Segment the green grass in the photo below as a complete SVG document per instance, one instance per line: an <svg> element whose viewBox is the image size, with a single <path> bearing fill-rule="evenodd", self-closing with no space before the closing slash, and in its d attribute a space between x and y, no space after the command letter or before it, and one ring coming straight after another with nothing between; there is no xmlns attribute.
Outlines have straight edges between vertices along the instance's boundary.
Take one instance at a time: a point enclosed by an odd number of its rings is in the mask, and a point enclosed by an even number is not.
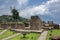
<svg viewBox="0 0 60 40"><path fill-rule="evenodd" d="M0 29L0 32L4 31Z"/></svg>
<svg viewBox="0 0 60 40"><path fill-rule="evenodd" d="M60 36L60 29L54 29L52 33L52 35L56 36ZM52 32L51 31L50 29L47 35L46 40L49 40L50 36L48 35Z"/></svg>
<svg viewBox="0 0 60 40"><path fill-rule="evenodd" d="M9 39L11 40L37 40L40 35L41 34L33 33L29 33L31 34L27 34L25 39L24 37L23 39L23 35L21 34L17 36L14 36L16 37ZM32 38L33 36L33 39Z"/></svg>
<svg viewBox="0 0 60 40"><path fill-rule="evenodd" d="M2 39L7 37L13 34L15 32L13 32L9 30L7 32L2 35L0 35L0 40L2 40Z"/></svg>

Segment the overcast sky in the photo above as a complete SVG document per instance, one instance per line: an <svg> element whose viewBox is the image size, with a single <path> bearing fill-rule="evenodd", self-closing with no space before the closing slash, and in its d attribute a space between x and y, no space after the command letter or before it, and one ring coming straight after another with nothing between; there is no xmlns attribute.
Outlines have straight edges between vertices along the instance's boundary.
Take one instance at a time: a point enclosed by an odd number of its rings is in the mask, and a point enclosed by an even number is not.
<svg viewBox="0 0 60 40"><path fill-rule="evenodd" d="M38 15L42 20L46 21L50 20L48 21L53 21L58 24L60 24L60 0L0 0L0 15L11 15L11 11L10 7L14 7L15 5L15 8L19 11L19 15L22 17L29 18L34 15Z"/></svg>

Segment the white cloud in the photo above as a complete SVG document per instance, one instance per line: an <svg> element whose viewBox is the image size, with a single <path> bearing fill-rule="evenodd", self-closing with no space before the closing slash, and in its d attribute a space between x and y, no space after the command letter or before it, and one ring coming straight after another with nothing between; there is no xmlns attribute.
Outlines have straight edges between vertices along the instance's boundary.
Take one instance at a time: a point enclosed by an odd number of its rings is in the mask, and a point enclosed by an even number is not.
<svg viewBox="0 0 60 40"><path fill-rule="evenodd" d="M44 13L48 10L45 9L47 9L45 5L41 5L39 6L35 6L31 8L27 8L21 11L20 10L20 15L23 17L29 17L33 15L37 15L42 14L40 15L46 14Z"/></svg>
<svg viewBox="0 0 60 40"><path fill-rule="evenodd" d="M17 6L21 7L26 6L28 4L29 0L17 0L19 5Z"/></svg>
<svg viewBox="0 0 60 40"><path fill-rule="evenodd" d="M40 4L39 6L31 6L31 7L27 6L29 2L29 0L17 0L17 1L15 0L15 3L14 0L11 0L11 3L10 0L9 1L7 0L6 4L3 5L2 6L0 5L0 11L2 14L6 14L9 13L10 10L6 9L4 9L10 7L11 5L16 5L17 6L17 8L23 8L24 7L26 8L22 10L19 10L20 11L20 16L22 16L22 17L29 17L33 15L51 15L52 17L57 17L57 16L59 17L58 15L60 14L60 0L50 0L45 3ZM18 4L16 4L18 2ZM26 5L27 7L25 7ZM1 10L2 8L3 10ZM12 2L13 1L13 2ZM34 4L35 5L35 4ZM3 13L2 12L3 12Z"/></svg>
<svg viewBox="0 0 60 40"><path fill-rule="evenodd" d="M59 9L60 11L60 0L51 0L50 2L48 1L47 3L48 11L51 16L57 18L55 17L59 18L60 13ZM48 4L48 2L49 2L49 3Z"/></svg>
<svg viewBox="0 0 60 40"><path fill-rule="evenodd" d="M48 15L53 16L53 15L57 16L59 15L55 15L60 13L59 9L60 11L60 1L58 0L50 0L45 3L41 4L41 5L28 8L24 9L25 10L20 11L20 16L25 17L30 17L32 15Z"/></svg>
<svg viewBox="0 0 60 40"><path fill-rule="evenodd" d="M28 3L29 0L7 0L3 1L5 0L0 0L0 15L11 15L11 11L10 7L12 6L12 7L16 6L15 7L20 10L19 8L21 8L25 7Z"/></svg>
<svg viewBox="0 0 60 40"><path fill-rule="evenodd" d="M11 12L10 8L13 2L14 5L14 1L12 0L4 0L6 1L2 0L0 2L0 15L10 15L11 14L10 10Z"/></svg>
<svg viewBox="0 0 60 40"><path fill-rule="evenodd" d="M29 1L27 0L17 0L20 5L23 4L27 3Z"/></svg>

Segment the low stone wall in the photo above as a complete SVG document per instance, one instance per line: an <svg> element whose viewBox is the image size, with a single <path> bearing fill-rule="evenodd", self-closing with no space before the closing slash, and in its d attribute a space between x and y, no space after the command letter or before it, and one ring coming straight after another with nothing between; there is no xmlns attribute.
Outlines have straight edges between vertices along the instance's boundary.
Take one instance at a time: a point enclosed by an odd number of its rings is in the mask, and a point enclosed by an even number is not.
<svg viewBox="0 0 60 40"><path fill-rule="evenodd" d="M25 25L23 24L17 24L17 27L14 28L18 29L25 29Z"/></svg>
<svg viewBox="0 0 60 40"><path fill-rule="evenodd" d="M8 24L1 24L0 26L2 29L6 29L10 27L10 25Z"/></svg>
<svg viewBox="0 0 60 40"><path fill-rule="evenodd" d="M25 27L24 23L18 23L20 24L16 23L18 24L14 23L16 24L0 24L0 28L5 29L9 29L7 28L14 29L24 29Z"/></svg>

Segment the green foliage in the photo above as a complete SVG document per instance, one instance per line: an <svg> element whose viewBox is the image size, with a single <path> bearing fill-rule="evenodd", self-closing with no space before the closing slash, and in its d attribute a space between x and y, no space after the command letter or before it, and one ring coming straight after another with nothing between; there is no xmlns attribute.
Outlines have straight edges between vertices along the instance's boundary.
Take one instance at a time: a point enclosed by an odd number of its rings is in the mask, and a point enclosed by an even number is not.
<svg viewBox="0 0 60 40"><path fill-rule="evenodd" d="M14 22L14 20L12 16L8 15L4 15L0 17L0 22L5 22L3 21L8 22ZM18 21L21 22L28 22L30 20L25 18L19 17Z"/></svg>
<svg viewBox="0 0 60 40"><path fill-rule="evenodd" d="M12 18L13 16L14 21L20 21L24 22L28 21L28 19L20 17L19 18L19 13L17 9L16 11L15 7L13 10L12 8L12 14L13 12Z"/></svg>
<svg viewBox="0 0 60 40"><path fill-rule="evenodd" d="M13 18L15 19L19 19L19 13L17 9L16 11L15 7L13 10L12 8Z"/></svg>
<svg viewBox="0 0 60 40"><path fill-rule="evenodd" d="M0 32L4 31L0 29Z"/></svg>
<svg viewBox="0 0 60 40"><path fill-rule="evenodd" d="M11 10L12 12L12 16L10 15L4 15L0 16L0 22L6 21L11 22L15 22L13 21L17 22L16 21L24 22L28 22L29 20L25 18L20 17L19 14L18 10L16 10L15 8Z"/></svg>

